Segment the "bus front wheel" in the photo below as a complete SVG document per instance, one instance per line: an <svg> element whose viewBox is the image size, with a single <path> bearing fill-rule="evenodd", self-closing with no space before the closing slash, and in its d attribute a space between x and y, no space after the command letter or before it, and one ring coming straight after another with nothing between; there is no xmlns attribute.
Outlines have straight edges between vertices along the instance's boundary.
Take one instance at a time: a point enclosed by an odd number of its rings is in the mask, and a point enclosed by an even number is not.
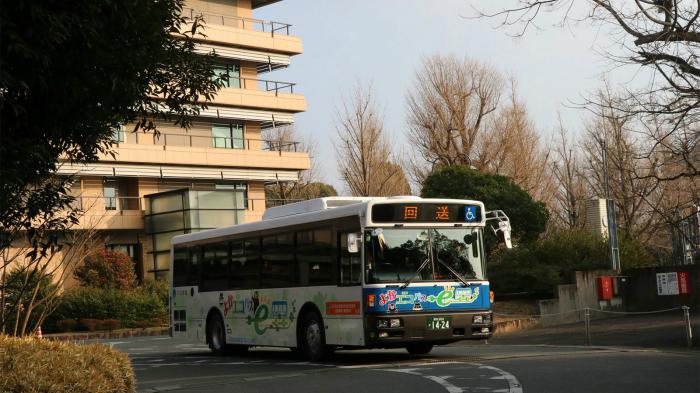
<svg viewBox="0 0 700 393"><path fill-rule="evenodd" d="M306 314L302 327L301 336L301 349L308 359L312 361L317 361L326 359L333 351L326 347L325 340L325 331L320 316L313 312L311 312Z"/></svg>
<svg viewBox="0 0 700 393"><path fill-rule="evenodd" d="M411 343L406 346L406 349L409 354L417 355L421 355L429 353L433 348L433 344L427 343L419 342L417 343Z"/></svg>

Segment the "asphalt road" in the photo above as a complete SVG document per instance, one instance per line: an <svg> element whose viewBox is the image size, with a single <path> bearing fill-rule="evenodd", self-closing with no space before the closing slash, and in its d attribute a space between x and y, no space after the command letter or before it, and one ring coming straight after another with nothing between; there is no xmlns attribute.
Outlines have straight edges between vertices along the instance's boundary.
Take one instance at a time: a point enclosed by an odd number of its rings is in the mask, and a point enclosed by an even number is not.
<svg viewBox="0 0 700 393"><path fill-rule="evenodd" d="M131 339L102 341L130 354L141 392L331 392L335 393L388 392L502 392L506 393L529 392L633 392L637 393L684 392L697 393L700 389L700 351L685 349L666 349L500 344L477 342L464 342L434 349L429 356L412 356L401 350L378 350L338 351L330 362L310 363L299 358L288 349L256 348L244 356L213 356L204 345L180 342L167 337L145 337Z"/></svg>

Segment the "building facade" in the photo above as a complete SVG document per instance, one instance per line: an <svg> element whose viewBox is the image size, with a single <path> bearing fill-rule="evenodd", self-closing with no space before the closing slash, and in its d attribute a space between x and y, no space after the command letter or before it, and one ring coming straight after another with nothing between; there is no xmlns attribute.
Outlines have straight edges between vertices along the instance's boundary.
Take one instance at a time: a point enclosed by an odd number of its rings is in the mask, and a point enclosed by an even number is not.
<svg viewBox="0 0 700 393"><path fill-rule="evenodd" d="M166 278L170 269L169 254L169 239L178 234L227 225L259 220L266 207L264 188L267 182L298 180L299 172L310 167L309 154L297 150L297 143L281 143L264 139L263 130L293 123L295 114L306 110L306 102L293 83L273 81L274 70L289 66L292 57L303 52L300 38L292 35L291 26L284 23L263 21L253 18L254 9L276 2L268 0L188 0L183 11L188 16L201 15L206 22L196 50L203 54L214 52L218 55L215 72L228 81L188 130L166 123L158 123L159 135L129 132L133 127L128 124L114 132L115 156L103 155L97 163L83 165L62 162L58 173L75 175L77 180L73 188L77 201L85 212L79 226L97 228L104 237L107 248L121 250L133 258L139 278Z"/></svg>

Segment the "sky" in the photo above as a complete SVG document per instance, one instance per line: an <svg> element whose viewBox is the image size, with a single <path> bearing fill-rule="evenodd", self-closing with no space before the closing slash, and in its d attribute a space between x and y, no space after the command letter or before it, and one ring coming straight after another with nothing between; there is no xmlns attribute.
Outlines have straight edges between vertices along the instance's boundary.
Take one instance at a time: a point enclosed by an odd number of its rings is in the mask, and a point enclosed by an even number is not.
<svg viewBox="0 0 700 393"><path fill-rule="evenodd" d="M600 51L611 48L609 37L598 28L582 23L561 28L553 25L560 19L545 15L539 21L540 30L531 28L523 38L512 38L508 33L516 33L517 29L495 29L497 20L469 18L475 14L472 6L507 5L509 1L435 0L287 0L254 10L254 17L292 24L292 34L301 37L304 48L303 54L293 57L291 67L264 75L260 78L298 83L295 89L306 96L308 111L296 115L296 128L304 137L318 142L323 180L342 192L344 188L337 171L333 141L336 135L335 122L343 97L348 95L357 84L372 84L377 102L383 115L385 128L398 150L407 151L406 130L406 93L411 87L422 57L435 54L454 55L488 63L506 75L514 77L517 82L519 96L525 103L544 139L549 139L558 123L558 113L573 132L578 130L585 114L571 106L571 102L581 102L582 98L602 85L602 78L612 68Z"/></svg>

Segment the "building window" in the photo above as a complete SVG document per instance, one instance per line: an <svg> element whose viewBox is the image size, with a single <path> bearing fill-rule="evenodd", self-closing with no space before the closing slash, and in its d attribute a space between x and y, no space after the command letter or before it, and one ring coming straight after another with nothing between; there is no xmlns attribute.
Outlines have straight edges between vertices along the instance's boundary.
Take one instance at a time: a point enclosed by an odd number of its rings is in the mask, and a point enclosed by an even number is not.
<svg viewBox="0 0 700 393"><path fill-rule="evenodd" d="M224 148L243 149L244 145L244 130L242 124L230 123L232 124L212 124L212 146L216 148Z"/></svg>
<svg viewBox="0 0 700 393"><path fill-rule="evenodd" d="M240 66L237 64L229 64L227 65L215 65L213 68L214 74L214 78L221 78L224 87L233 88L240 88L241 84L240 75Z"/></svg>
<svg viewBox="0 0 700 393"><path fill-rule="evenodd" d="M112 141L115 143L124 143L125 141L125 137L124 126L120 125L112 128L113 133L112 136Z"/></svg>
<svg viewBox="0 0 700 393"><path fill-rule="evenodd" d="M117 210L117 185L116 181L110 180L104 180L103 192L104 198L105 210Z"/></svg>

